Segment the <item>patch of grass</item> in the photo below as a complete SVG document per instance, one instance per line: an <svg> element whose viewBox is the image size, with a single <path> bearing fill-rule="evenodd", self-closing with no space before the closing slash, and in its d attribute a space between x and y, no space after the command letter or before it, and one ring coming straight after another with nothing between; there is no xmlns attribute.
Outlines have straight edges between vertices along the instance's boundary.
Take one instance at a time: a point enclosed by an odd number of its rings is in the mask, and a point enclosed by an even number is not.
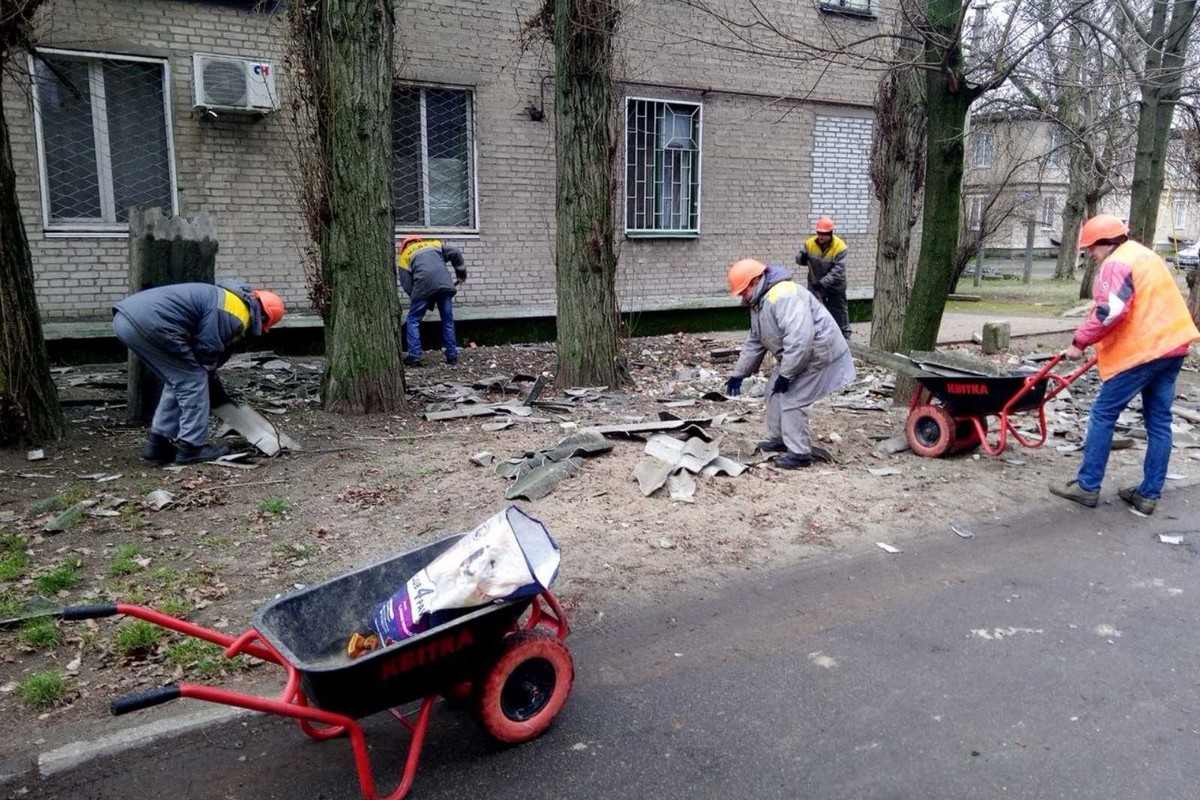
<svg viewBox="0 0 1200 800"><path fill-rule="evenodd" d="M197 542L198 546L207 549L223 549L229 547L232 543L232 539L227 536L208 535L200 538Z"/></svg>
<svg viewBox="0 0 1200 800"><path fill-rule="evenodd" d="M189 638L167 647L166 658L176 664L194 672L201 676L209 677L229 670L235 666L235 662L225 658L222 649L213 643L193 638Z"/></svg>
<svg viewBox="0 0 1200 800"><path fill-rule="evenodd" d="M65 563L38 577L34 581L34 585L38 592L47 596L52 596L63 590L75 589L82 581L76 565L72 563Z"/></svg>
<svg viewBox="0 0 1200 800"><path fill-rule="evenodd" d="M288 512L289 506L285 500L281 498L270 498L262 501L258 509L263 513L279 516Z"/></svg>
<svg viewBox="0 0 1200 800"><path fill-rule="evenodd" d="M177 570L170 567L162 567L155 570L148 575L148 579L162 591L170 592L178 588L181 584L183 580L183 575Z"/></svg>
<svg viewBox="0 0 1200 800"><path fill-rule="evenodd" d="M185 618L192 611L192 604L180 596L171 596L156 604L156 608L164 613L177 618Z"/></svg>
<svg viewBox="0 0 1200 800"><path fill-rule="evenodd" d="M109 566L109 575L115 577L132 574L143 568L136 563L135 559L143 554L143 548L138 544L126 544L118 547L115 557Z"/></svg>
<svg viewBox="0 0 1200 800"><path fill-rule="evenodd" d="M162 629L145 621L139 620L132 623L123 625L117 629L113 644L117 652L125 656L130 656L147 652L158 646L162 639L163 633Z"/></svg>
<svg viewBox="0 0 1200 800"><path fill-rule="evenodd" d="M0 581L18 580L24 576L30 564L30 558L26 552L27 542L24 537L13 535L0 536Z"/></svg>
<svg viewBox="0 0 1200 800"><path fill-rule="evenodd" d="M0 594L0 616L3 616L15 613L21 608L24 602L14 590L10 590Z"/></svg>
<svg viewBox="0 0 1200 800"><path fill-rule="evenodd" d="M29 676L19 684L18 693L25 702L36 709L47 709L53 707L61 701L66 692L66 684L61 674L56 670L49 670Z"/></svg>
<svg viewBox="0 0 1200 800"><path fill-rule="evenodd" d="M282 542L275 546L275 560L278 562L284 562L304 558L310 558L317 552L314 545L302 543Z"/></svg>
<svg viewBox="0 0 1200 800"><path fill-rule="evenodd" d="M108 593L117 601L133 604L143 605L148 601L145 589L141 582L129 581L115 581L107 585Z"/></svg>
<svg viewBox="0 0 1200 800"><path fill-rule="evenodd" d="M45 617L38 619L30 620L23 625L20 632L20 638L23 643L36 649L46 649L54 647L60 644L62 640L62 634L52 618Z"/></svg>
<svg viewBox="0 0 1200 800"><path fill-rule="evenodd" d="M131 529L141 528L146 524L145 519L137 505L134 503L125 503L119 510L119 516L118 518L123 525Z"/></svg>

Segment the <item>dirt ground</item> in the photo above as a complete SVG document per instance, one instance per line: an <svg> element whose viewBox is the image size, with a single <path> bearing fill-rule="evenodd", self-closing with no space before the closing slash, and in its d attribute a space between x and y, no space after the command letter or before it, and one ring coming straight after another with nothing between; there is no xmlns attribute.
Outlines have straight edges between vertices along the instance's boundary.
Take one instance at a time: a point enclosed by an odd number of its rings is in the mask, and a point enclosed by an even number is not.
<svg viewBox="0 0 1200 800"><path fill-rule="evenodd" d="M575 427L654 420L664 409L688 418L730 413L743 417L712 431L718 438L758 440L765 435L761 397L669 407L663 401L690 399L722 387L732 359L714 360L712 351L737 345L729 336L678 335L629 341L633 386L578 401L571 413L535 411L545 422L521 421L497 433L480 428L490 417L424 422L425 396L493 375L548 375L555 365L552 348L543 345L464 349L458 367L429 366L407 373L414 401L409 413L365 418L330 416L314 400L320 361L294 358L272 378L260 370L224 370L227 383L259 408L270 407L275 423L305 448L244 471L205 465L166 471L138 460L143 432L121 422L122 411L88 403L87 398L117 400L119 381L72 387L67 381L90 370L116 373L120 366L76 367L60 376L75 422L66 440L45 447L45 461L27 461L25 452L0 451L0 610L8 612L38 593L58 603L141 602L236 635L263 603L276 595L472 527L504 507L508 482L469 460L481 450L506 458L552 446ZM643 455L644 442L618 439L612 452L587 459L582 471L540 501L515 501L545 523L562 547L563 563L557 590L578 633L604 624L622 609L652 606L684 588L710 587L813 557L861 552L883 541L901 548L915 536L951 536L950 523L966 525L1051 501L1045 483L1073 475L1079 453L1063 451L1079 440L1085 414L1072 415L1072 400L1059 403L1055 436L1040 450L1012 446L1000 459L976 453L937 459L871 454L878 440L902 433L905 410L892 407L880 391L890 374L859 362L859 381L843 394L818 403L811 416L814 436L838 462L790 472L760 463L737 477L699 477L693 503L643 496L631 474ZM278 676L264 667L231 666L212 651L168 635L158 639L126 621L109 619L0 631L0 711L8 726L0 760L113 729L105 704L118 695L183 678L275 692ZM42 527L71 503L90 498L114 507L109 495L129 499L108 516L87 516L64 532L47 534ZM1113 454L1107 491L1140 474L1141 441ZM23 691L30 676L52 670L64 680L41 709ZM1014 353L1065 345L1067 336L1014 343ZM1171 464L1175 473L1194 471L1197 449L1180 449ZM143 499L156 488L172 492L174 503L156 512ZM1200 400L1194 363L1181 379L1181 393ZM548 388L541 400L569 400ZM491 403L504 396L478 392Z"/></svg>

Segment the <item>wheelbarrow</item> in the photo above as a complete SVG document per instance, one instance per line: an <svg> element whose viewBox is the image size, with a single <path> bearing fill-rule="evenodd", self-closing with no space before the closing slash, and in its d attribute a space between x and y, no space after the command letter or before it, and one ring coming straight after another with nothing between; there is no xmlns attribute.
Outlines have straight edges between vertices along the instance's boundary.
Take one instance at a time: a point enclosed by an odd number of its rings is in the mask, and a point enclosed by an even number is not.
<svg viewBox="0 0 1200 800"><path fill-rule="evenodd" d="M236 638L138 605L116 604L69 607L60 612L63 621L125 615L222 646L228 658L244 654L281 666L287 675L284 688L275 699L191 683L172 684L113 700L109 709L116 716L185 697L293 718L306 735L317 741L347 736L351 744L361 792L366 800L401 800L412 786L433 706L439 696L470 705L482 729L499 742L518 745L544 733L564 706L574 681L573 661L564 641L569 631L567 616L551 592L478 608L396 644L350 659L345 650L350 634L360 629L368 610L462 537L458 534L273 600L255 614L250 628ZM387 709L412 734L400 785L390 795L377 794L364 733L358 719ZM398 707L419 700L419 708L406 714Z"/></svg>
<svg viewBox="0 0 1200 800"><path fill-rule="evenodd" d="M942 370L943 374L919 374L905 425L906 438L912 451L921 456L933 458L978 447L991 456L998 456L1006 450L1009 435L1025 447L1040 447L1049 435L1045 419L1045 405L1096 364L1094 356L1068 375L1052 372L1063 358L1059 353L1034 373L991 376L967 372L953 375L953 370ZM1028 436L1015 426L1014 415L1033 412L1037 425L1035 433ZM988 421L992 415L998 418L998 432L994 440L989 438Z"/></svg>

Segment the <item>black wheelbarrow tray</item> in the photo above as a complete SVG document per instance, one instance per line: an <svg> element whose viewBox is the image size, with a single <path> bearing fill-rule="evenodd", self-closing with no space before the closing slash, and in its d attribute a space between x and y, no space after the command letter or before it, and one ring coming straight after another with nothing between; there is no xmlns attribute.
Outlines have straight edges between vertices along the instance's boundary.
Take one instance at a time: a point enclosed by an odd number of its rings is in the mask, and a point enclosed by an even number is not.
<svg viewBox="0 0 1200 800"><path fill-rule="evenodd" d="M459 534L275 599L257 612L249 629L236 638L141 606L120 604L68 607L61 612L62 620L77 620L122 614L225 647L225 656L246 655L280 665L286 672L286 685L276 699L190 683L172 684L113 700L111 710L115 716L185 697L298 719L301 730L316 741L349 736L362 794L368 800L399 800L411 789L433 705L438 696L471 704L478 722L495 740L516 745L542 735L563 707L573 684L573 660L563 640L569 632L567 617L551 592L474 609L409 639L351 660L345 648L351 634L362 629L371 607L389 597L413 575L460 538ZM410 731L411 739L401 783L390 795L377 795L364 734L358 719L386 709ZM407 715L397 707L419 699L420 707Z"/></svg>
<svg viewBox="0 0 1200 800"><path fill-rule="evenodd" d="M992 376L966 372L960 374L919 374L905 425L906 439L913 452L924 457L936 458L951 452L970 450L977 446L990 456L999 456L1006 448L1009 435L1026 447L1040 447L1049 435L1045 419L1045 404L1075 381L1097 362L1093 357L1066 376L1052 371L1063 358L1059 353L1035 373ZM1023 412L1036 412L1037 429L1029 437L1014 425L1013 416ZM988 419L992 414L999 419L996 441L989 440Z"/></svg>

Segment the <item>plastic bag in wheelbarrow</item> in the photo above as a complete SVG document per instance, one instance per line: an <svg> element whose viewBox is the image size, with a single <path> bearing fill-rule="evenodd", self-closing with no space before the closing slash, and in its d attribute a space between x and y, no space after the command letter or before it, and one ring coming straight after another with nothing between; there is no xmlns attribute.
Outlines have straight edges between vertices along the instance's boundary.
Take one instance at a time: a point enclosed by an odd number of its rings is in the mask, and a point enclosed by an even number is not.
<svg viewBox="0 0 1200 800"><path fill-rule="evenodd" d="M557 576L560 559L559 548L544 525L515 506L509 507L485 521L416 573L390 598L371 609L371 626L385 646L412 636L440 623L445 613L535 595L551 587Z"/></svg>

